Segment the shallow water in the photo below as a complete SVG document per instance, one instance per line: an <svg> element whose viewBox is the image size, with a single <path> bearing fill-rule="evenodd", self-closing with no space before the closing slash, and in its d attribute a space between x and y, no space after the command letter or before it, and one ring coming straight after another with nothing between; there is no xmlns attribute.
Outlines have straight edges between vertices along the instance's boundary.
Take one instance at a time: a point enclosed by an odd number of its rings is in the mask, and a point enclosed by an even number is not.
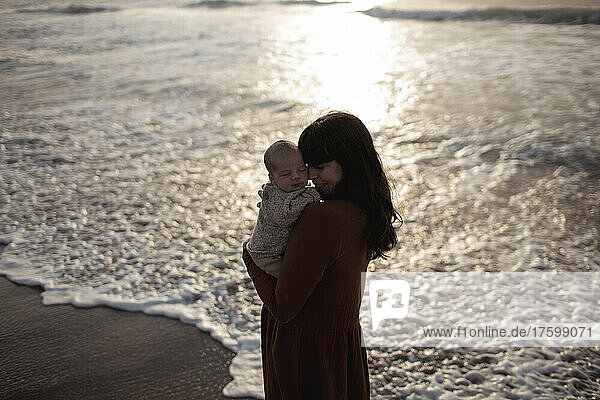
<svg viewBox="0 0 600 400"><path fill-rule="evenodd" d="M509 18L428 21L426 12L406 19L407 3L317 5L313 4L197 2L85 2L85 7L63 2L10 1L0 11L0 61L2 102L0 106L0 235L8 246L2 254L1 271L14 281L45 286L44 303L100 304L174 316L207 330L238 353L226 393L261 395L258 330L260 303L240 261L240 244L249 237L256 215L257 190L266 176L261 163L263 149L278 137L296 140L302 128L326 109L347 109L362 118L370 129L396 190L396 198L406 222L400 233L401 243L386 262L374 262L372 268L417 271L524 271L541 270L600 271L600 177L600 52L600 28L594 24L578 25ZM370 350L373 393L376 398L514 397L585 397L598 392L600 363L597 349L539 348L455 351L424 349ZM429 3L427 9L458 13L474 8L473 2ZM595 1L568 4L588 14ZM476 368L483 375L464 382L464 374ZM507 2L489 5L513 7Z"/></svg>

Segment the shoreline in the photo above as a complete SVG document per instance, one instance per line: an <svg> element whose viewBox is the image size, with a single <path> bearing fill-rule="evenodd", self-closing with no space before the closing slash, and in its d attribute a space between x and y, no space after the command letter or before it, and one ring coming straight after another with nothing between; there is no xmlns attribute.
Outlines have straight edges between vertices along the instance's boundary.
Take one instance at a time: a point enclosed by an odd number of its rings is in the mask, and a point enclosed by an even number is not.
<svg viewBox="0 0 600 400"><path fill-rule="evenodd" d="M176 399L186 398L230 399L221 393L223 387L233 379L229 374L229 367L235 354L196 327L162 316L151 316L143 313L118 310L107 307L77 308L69 304L45 306L41 303L42 288L17 284L2 276L0 282L3 304L0 313L0 319L6 321L0 329L2 348L0 359L0 372L3 382L0 388L0 398L56 399L81 398L107 399L113 398Z"/></svg>

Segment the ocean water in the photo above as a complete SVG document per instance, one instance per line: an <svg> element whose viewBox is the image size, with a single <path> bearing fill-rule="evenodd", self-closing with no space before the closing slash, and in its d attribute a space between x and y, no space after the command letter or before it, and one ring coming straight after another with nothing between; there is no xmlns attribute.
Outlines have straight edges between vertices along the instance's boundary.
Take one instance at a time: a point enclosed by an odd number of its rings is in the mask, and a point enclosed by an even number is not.
<svg viewBox="0 0 600 400"><path fill-rule="evenodd" d="M170 316L199 327L238 353L230 369L234 379L224 390L225 395L262 397L259 331L260 302L240 260L241 243L249 237L257 214L257 191L267 176L260 160L267 145L279 138L296 140L302 128L326 110L343 109L355 113L368 125L395 188L395 197L406 222L399 232L400 243L387 260L372 262L373 271L419 271L600 272L600 51L600 4L596 1L495 1L357 2L137 1L92 0L76 4L66 1L8 0L0 7L0 243L6 246L0 256L0 272L15 282L43 285L43 304L69 303L82 307L101 305ZM448 399L457 398L593 398L600 390L600 352L598 348L510 348L471 349L381 348L369 350L373 398Z"/></svg>

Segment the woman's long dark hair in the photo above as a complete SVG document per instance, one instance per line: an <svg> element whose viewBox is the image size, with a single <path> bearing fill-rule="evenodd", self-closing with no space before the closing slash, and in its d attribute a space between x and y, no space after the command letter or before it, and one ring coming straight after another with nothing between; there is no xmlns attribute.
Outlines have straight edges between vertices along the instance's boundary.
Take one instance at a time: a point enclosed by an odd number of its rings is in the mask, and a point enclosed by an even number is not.
<svg viewBox="0 0 600 400"><path fill-rule="evenodd" d="M385 252L391 250L397 243L397 235L392 223L403 220L394 207L389 184L380 159L374 147L372 138L368 130L359 118L351 114L343 112L332 112L319 118L304 129L298 141L298 145L305 162L310 166L315 166L334 160L341 165L343 174L341 182L336 185L333 197L354 202L367 214L367 243L371 260L381 257L386 258Z"/></svg>

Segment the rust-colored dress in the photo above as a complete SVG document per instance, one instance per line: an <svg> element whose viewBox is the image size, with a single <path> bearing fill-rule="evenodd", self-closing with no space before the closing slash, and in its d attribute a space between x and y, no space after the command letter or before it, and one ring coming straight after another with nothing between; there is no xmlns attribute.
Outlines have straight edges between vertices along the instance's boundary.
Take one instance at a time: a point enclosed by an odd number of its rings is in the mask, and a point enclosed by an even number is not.
<svg viewBox="0 0 600 400"><path fill-rule="evenodd" d="M366 350L361 345L361 329L359 321L359 312L362 293L361 273L366 271L368 262L365 234L366 216L355 204L346 201L333 200L325 202L309 204L302 213L292 232L287 246L279 279L274 278L257 267L245 250L243 258L260 298L264 303L261 320L261 346L266 400L316 400L320 399L359 400L369 399L370 393Z"/></svg>

